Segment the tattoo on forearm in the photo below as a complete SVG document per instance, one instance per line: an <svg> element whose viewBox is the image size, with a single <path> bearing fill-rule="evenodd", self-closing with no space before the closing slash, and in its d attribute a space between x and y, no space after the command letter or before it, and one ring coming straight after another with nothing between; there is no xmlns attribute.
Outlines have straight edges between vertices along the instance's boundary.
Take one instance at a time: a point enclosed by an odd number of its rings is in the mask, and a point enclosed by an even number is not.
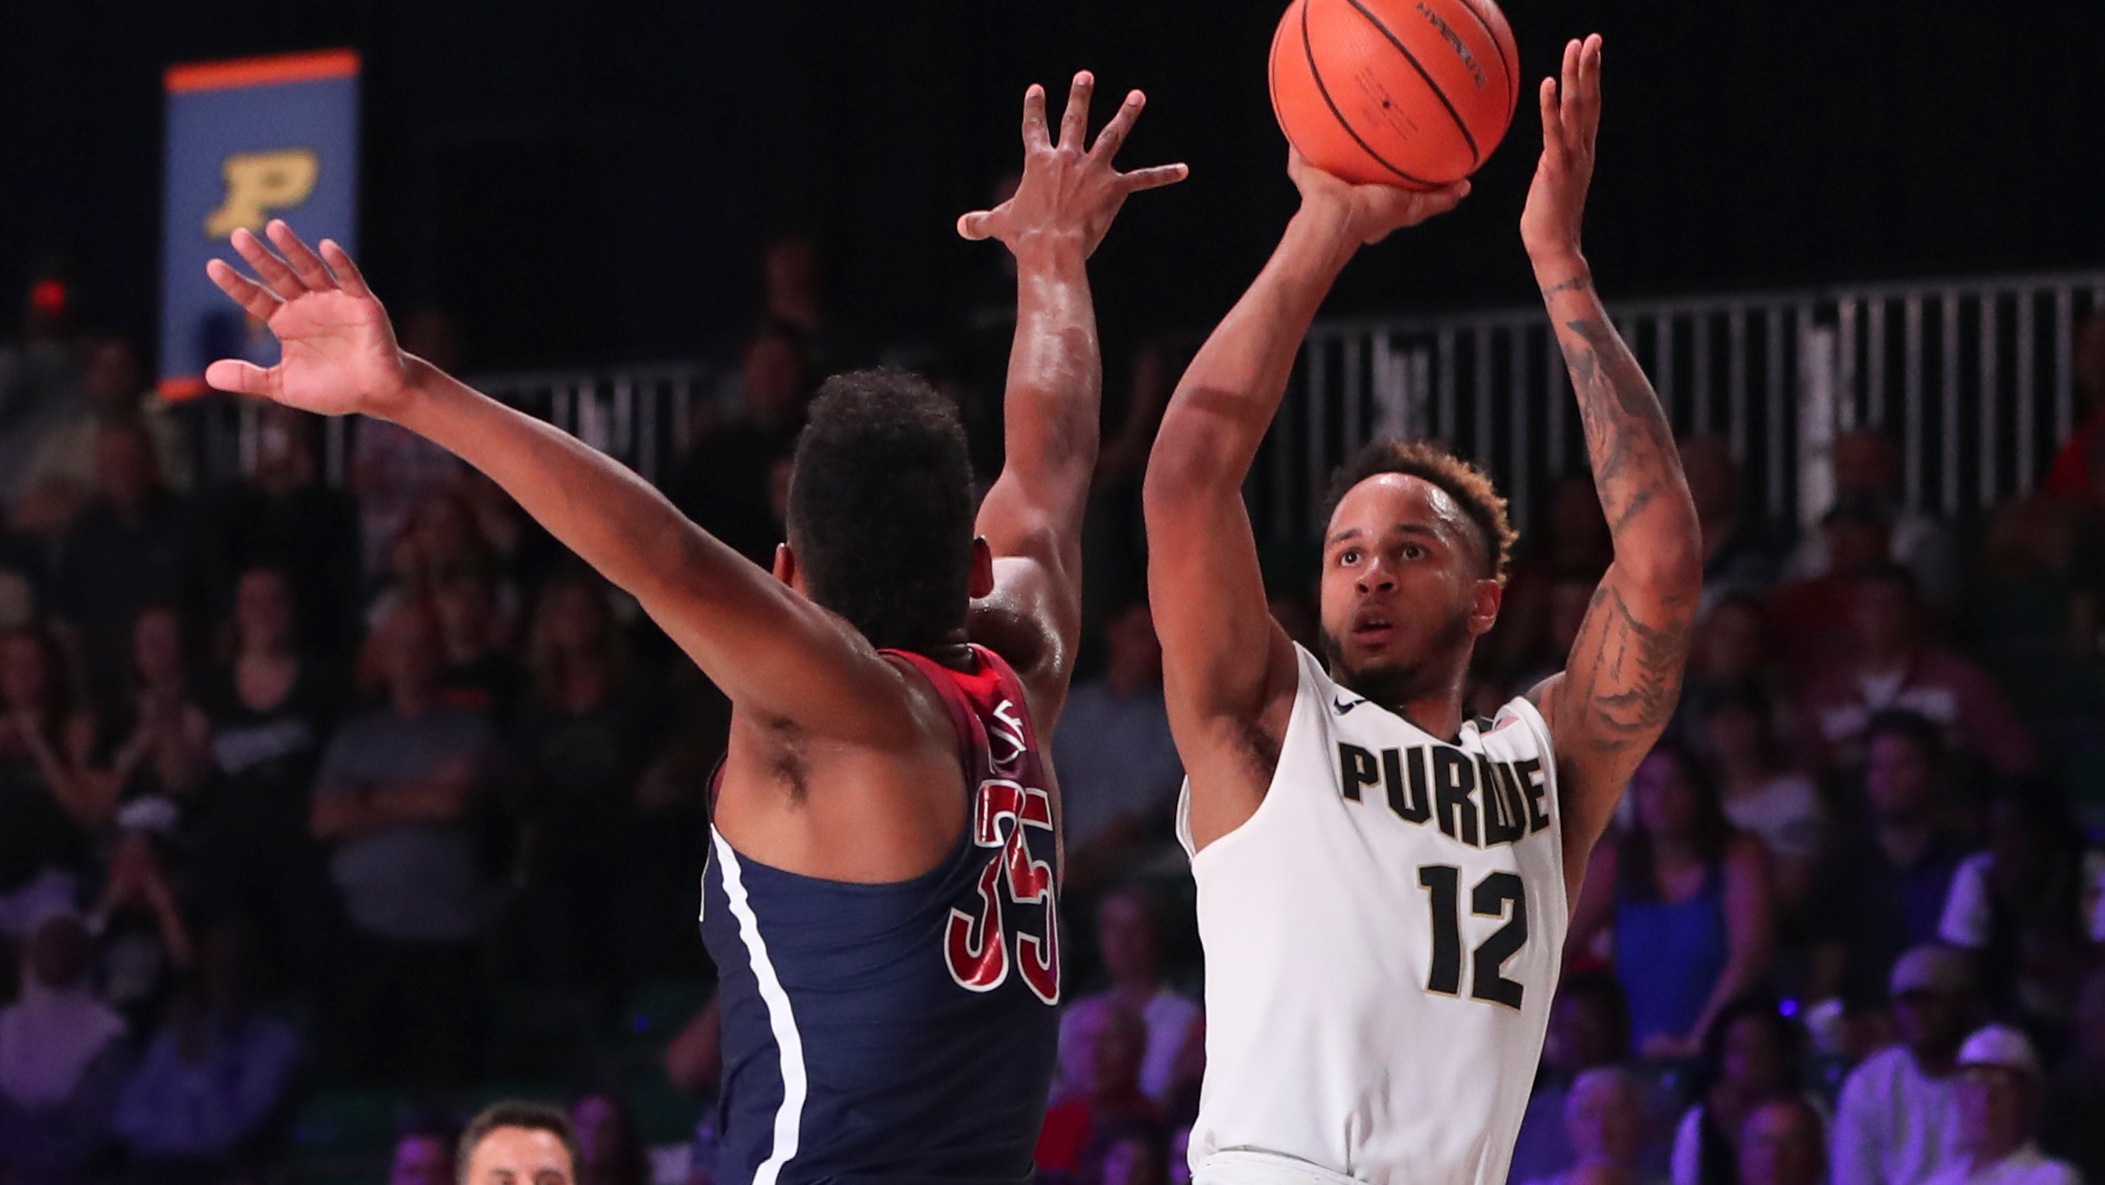
<svg viewBox="0 0 2105 1185"><path fill-rule="evenodd" d="M1541 289L1541 293L1545 300L1552 299L1556 296L1566 292L1583 290L1591 286L1592 280L1590 275L1582 274Z"/></svg>
<svg viewBox="0 0 2105 1185"><path fill-rule="evenodd" d="M1620 531L1665 488L1677 459L1671 431L1652 386L1612 327L1602 320L1588 318L1565 323L1572 336L1560 339L1576 389L1597 489L1612 530Z"/></svg>
<svg viewBox="0 0 2105 1185"><path fill-rule="evenodd" d="M1567 673L1568 686L1575 695L1573 706L1586 713L1587 733L1603 749L1623 750L1635 745L1648 746L1672 714L1678 702L1690 628L1686 615L1677 614L1662 622L1645 622L1614 588L1605 585L1596 591L1582 627L1574 663Z"/></svg>

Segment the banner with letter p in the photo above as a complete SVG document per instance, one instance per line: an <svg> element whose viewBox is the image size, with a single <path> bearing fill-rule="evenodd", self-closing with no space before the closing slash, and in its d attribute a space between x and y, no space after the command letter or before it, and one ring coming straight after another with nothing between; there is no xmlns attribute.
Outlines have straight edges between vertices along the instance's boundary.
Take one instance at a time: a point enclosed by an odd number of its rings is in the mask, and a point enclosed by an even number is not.
<svg viewBox="0 0 2105 1185"><path fill-rule="evenodd" d="M270 366L278 360L275 340L228 300L207 277L204 265L214 256L236 260L228 239L240 227L260 235L267 220L284 217L311 243L327 237L355 252L359 56L349 49L171 66L166 73L167 114L159 387L163 398L178 399L205 393L204 366L215 358L239 357Z"/></svg>

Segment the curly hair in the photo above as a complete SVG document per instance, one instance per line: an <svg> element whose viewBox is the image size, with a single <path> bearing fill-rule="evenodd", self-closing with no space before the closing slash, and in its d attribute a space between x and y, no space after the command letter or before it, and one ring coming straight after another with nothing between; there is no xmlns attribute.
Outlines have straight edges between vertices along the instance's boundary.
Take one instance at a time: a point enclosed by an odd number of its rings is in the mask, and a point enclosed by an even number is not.
<svg viewBox="0 0 2105 1185"><path fill-rule="evenodd" d="M1445 449L1427 442L1387 439L1370 442L1347 459L1335 472L1326 503L1326 519L1353 488L1372 477L1392 473L1413 476L1430 483L1452 497L1476 527L1485 560L1485 576L1505 584L1517 533L1511 525L1507 503L1485 471Z"/></svg>
<svg viewBox="0 0 2105 1185"><path fill-rule="evenodd" d="M846 618L876 647L915 651L933 648L963 624L969 606L975 506L966 438L955 405L916 374L890 368L841 373L822 384L797 445L787 507L790 539L813 600Z"/></svg>

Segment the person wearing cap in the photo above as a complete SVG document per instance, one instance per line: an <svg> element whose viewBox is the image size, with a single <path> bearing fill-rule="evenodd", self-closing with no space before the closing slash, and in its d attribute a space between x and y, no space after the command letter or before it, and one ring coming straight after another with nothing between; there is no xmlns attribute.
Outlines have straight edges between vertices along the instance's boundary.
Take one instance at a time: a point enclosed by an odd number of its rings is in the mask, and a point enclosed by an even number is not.
<svg viewBox="0 0 2105 1185"><path fill-rule="evenodd" d="M2016 1028L2000 1024L1983 1027L1967 1038L1958 1055L1958 1113L1962 1156L1932 1177L1927 1185L2081 1185L2082 1177L2071 1164L2044 1156L2034 1141L2042 1084L2041 1067L2029 1040Z"/></svg>
<svg viewBox="0 0 2105 1185"><path fill-rule="evenodd" d="M1945 946L1923 945L1906 952L1894 966L1890 983L1894 1017L1903 1043L1866 1058L1848 1078L1841 1093L1833 1135L1832 1185L1920 1185L1959 1160L1956 1059L1971 1022L1974 995L1970 964L1964 953Z"/></svg>

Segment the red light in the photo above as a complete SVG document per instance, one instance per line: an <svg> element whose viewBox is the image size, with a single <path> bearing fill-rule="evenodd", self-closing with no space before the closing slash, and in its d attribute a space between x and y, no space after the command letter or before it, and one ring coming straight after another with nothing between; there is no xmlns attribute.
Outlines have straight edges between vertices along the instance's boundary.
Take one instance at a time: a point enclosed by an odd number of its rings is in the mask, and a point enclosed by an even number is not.
<svg viewBox="0 0 2105 1185"><path fill-rule="evenodd" d="M31 287L30 303L37 312L55 317L64 314L68 300L68 291L64 282L56 279L43 279L35 282Z"/></svg>

